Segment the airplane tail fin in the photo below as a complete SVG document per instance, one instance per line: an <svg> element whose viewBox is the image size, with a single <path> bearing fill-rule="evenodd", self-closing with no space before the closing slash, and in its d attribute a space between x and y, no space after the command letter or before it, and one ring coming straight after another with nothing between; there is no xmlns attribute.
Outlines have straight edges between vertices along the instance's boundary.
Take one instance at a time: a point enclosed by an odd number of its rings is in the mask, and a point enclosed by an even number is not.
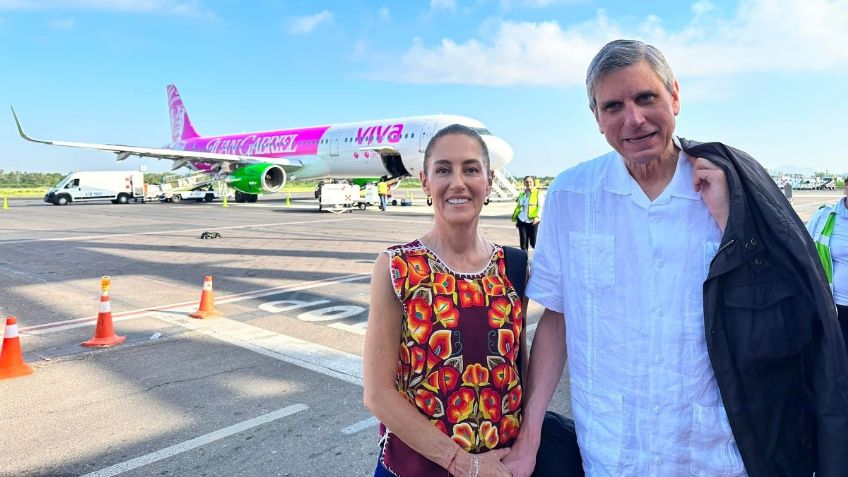
<svg viewBox="0 0 848 477"><path fill-rule="evenodd" d="M171 138L174 143L197 137L199 136L193 126L185 109L183 102L175 85L172 84L167 86L168 101L171 127Z"/></svg>

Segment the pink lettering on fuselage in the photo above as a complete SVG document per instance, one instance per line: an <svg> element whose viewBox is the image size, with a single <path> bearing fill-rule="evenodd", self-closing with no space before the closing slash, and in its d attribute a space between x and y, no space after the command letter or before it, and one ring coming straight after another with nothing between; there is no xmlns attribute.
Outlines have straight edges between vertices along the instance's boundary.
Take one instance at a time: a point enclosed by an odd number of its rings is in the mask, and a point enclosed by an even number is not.
<svg viewBox="0 0 848 477"><path fill-rule="evenodd" d="M379 144L384 142L393 143L399 142L402 136L403 124L395 124L393 125L382 125L372 126L365 128L358 128L357 132L356 141L359 145L365 144L370 145L375 142Z"/></svg>
<svg viewBox="0 0 848 477"><path fill-rule="evenodd" d="M285 154L295 152L296 148L296 144L297 134L285 134L261 136L252 134L244 137L216 138L208 142L206 146L207 151L213 153L239 155L259 156Z"/></svg>

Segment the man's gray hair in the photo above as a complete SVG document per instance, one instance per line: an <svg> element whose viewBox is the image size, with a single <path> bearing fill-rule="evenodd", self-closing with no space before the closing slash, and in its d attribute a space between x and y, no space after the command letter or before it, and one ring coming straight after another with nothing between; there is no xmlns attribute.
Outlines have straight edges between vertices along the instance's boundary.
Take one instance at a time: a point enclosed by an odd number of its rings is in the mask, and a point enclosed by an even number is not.
<svg viewBox="0 0 848 477"><path fill-rule="evenodd" d="M619 69L636 64L642 61L647 61L648 63L664 84L669 93L673 93L675 80L673 71L663 55L656 47L637 40L615 40L605 45L596 55L591 62L587 72L586 83L591 111L596 112L597 103L595 96L595 89L598 82L607 75Z"/></svg>

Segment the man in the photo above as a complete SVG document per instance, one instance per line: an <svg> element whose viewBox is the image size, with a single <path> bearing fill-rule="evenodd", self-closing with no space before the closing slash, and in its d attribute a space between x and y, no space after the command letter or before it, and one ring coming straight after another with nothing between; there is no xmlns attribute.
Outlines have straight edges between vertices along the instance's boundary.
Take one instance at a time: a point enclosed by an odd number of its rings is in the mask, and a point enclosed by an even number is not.
<svg viewBox="0 0 848 477"><path fill-rule="evenodd" d="M518 196L516 206L512 215L512 219L518 229L520 246L521 250L527 250L531 247L535 248L536 244L536 238L538 225L541 218L541 214L544 200L543 195L536 186L533 176L526 176L523 180L525 188Z"/></svg>
<svg viewBox="0 0 848 477"><path fill-rule="evenodd" d="M550 187L527 295L545 307L533 341L521 434L504 461L516 477L532 473L543 415L562 373L567 349L573 414L584 469L589 476L701 475L706 476L837 476L848 472L848 359L813 243L770 176L746 154L718 143L700 144L674 136L675 118L680 110L679 86L660 51L639 41L617 40L604 46L589 66L586 82L591 109L602 134L615 151L563 172Z"/></svg>

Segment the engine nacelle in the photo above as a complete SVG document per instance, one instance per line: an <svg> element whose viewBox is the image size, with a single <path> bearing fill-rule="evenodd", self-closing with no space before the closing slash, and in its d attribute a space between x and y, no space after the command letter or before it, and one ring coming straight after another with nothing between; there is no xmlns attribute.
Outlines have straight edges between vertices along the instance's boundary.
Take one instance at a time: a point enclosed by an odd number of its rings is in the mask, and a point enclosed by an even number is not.
<svg viewBox="0 0 848 477"><path fill-rule="evenodd" d="M284 186L286 181L286 173L280 166L268 163L260 163L242 166L237 168L230 174L228 182L231 187L244 193L251 194L271 193L276 192Z"/></svg>

